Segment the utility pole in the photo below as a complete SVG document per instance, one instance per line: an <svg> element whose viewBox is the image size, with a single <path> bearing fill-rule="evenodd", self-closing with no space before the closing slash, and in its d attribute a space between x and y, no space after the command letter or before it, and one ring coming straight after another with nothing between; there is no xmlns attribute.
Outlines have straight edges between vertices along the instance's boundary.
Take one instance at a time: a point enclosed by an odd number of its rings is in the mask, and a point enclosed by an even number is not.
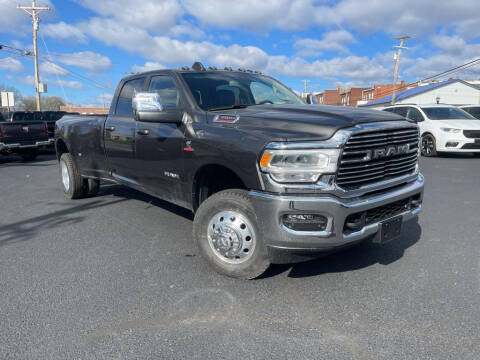
<svg viewBox="0 0 480 360"><path fill-rule="evenodd" d="M396 86L398 74L400 58L402 49L409 49L405 47L403 47L404 41L410 38L410 36L400 36L402 37L398 37L395 39L400 41L400 42L399 46L394 46L398 49L395 58L395 64L393 82L392 97L391 104L393 105L395 104Z"/></svg>
<svg viewBox="0 0 480 360"><path fill-rule="evenodd" d="M40 99L40 83L39 76L38 57L37 34L39 23L38 12L44 10L50 10L49 6L36 6L36 0L32 0L32 6L17 6L17 8L25 11L31 16L32 20L33 41L34 53L34 63L36 95L36 107L39 112L41 110Z"/></svg>
<svg viewBox="0 0 480 360"><path fill-rule="evenodd" d="M303 93L306 94L307 92L308 81L309 82L311 81L309 80L305 80L307 79L303 80L303 85L304 83L303 89Z"/></svg>

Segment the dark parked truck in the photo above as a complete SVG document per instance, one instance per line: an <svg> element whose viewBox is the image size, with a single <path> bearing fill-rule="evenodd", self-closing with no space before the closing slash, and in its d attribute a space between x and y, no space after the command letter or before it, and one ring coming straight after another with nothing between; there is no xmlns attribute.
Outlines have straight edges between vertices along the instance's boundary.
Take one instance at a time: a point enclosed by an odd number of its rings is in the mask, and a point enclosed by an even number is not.
<svg viewBox="0 0 480 360"><path fill-rule="evenodd" d="M101 180L105 179L129 186L194 211L193 237L203 257L220 273L237 278L256 278L272 263L299 261L366 240L382 243L395 239L421 210L424 180L418 169L419 137L417 124L397 115L379 111L326 106L308 105L282 84L257 72L207 69L197 62L191 69L161 70L130 75L121 80L114 96L108 116L65 116L56 123L56 147L64 193L69 198L79 198L96 194Z"/></svg>
<svg viewBox="0 0 480 360"><path fill-rule="evenodd" d="M38 154L38 150L54 143L54 138L49 136L47 123L34 119L34 113L18 111L3 115L0 119L0 154L6 154L17 153L25 160L33 160Z"/></svg>

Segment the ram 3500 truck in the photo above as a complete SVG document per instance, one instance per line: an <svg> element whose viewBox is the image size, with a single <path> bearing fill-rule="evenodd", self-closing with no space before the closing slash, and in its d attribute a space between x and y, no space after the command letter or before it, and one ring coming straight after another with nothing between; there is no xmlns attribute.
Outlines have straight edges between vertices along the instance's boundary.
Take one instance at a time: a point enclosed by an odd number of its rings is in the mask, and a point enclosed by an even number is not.
<svg viewBox="0 0 480 360"><path fill-rule="evenodd" d="M48 127L45 122L34 119L34 114L30 112L17 111L12 113L0 114L0 154L6 155L16 153L20 155L26 161L32 160L37 157L39 150L49 146L53 146L54 142L54 138L49 136Z"/></svg>
<svg viewBox="0 0 480 360"><path fill-rule="evenodd" d="M369 239L381 244L400 235L403 225L421 211L424 180L418 169L419 137L417 124L397 115L381 111L305 104L296 94L274 79L254 71L208 68L197 62L192 68L151 71L127 76L121 80L114 96L108 116L65 116L56 123L56 147L64 193L70 199L96 195L102 178L140 190L194 211L193 237L203 257L220 273L237 278L256 278L272 263L297 261Z"/></svg>

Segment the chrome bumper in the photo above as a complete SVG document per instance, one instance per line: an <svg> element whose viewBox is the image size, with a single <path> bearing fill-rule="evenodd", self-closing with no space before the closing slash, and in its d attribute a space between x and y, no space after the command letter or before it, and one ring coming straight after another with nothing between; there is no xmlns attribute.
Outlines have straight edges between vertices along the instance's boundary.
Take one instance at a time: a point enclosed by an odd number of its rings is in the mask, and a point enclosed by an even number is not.
<svg viewBox="0 0 480 360"><path fill-rule="evenodd" d="M0 151L14 151L20 149L39 148L37 147L48 146L54 144L55 139L47 139L49 140L39 141L35 141L35 142L31 144L11 143L7 143L7 144L0 142Z"/></svg>
<svg viewBox="0 0 480 360"><path fill-rule="evenodd" d="M312 196L290 195L286 196L269 194L250 190L250 196L257 215L257 221L264 240L269 249L300 252L317 252L330 250L350 244L380 233L381 223L387 219L364 226L361 230L351 233L344 233L344 227L347 216L385 205L417 195L423 198L424 177L420 174L416 179L402 186L383 193L351 199L340 198L331 195L319 196ZM282 225L282 215L294 213L311 213L323 215L328 219L325 231L309 232L293 231ZM416 216L421 210L421 204L409 210L394 216L402 216L404 222Z"/></svg>

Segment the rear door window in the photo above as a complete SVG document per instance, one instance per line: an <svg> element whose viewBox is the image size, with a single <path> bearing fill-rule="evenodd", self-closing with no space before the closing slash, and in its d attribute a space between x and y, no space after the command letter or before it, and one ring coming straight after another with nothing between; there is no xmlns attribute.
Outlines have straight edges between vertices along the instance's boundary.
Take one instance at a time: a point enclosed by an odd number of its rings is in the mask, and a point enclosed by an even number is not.
<svg viewBox="0 0 480 360"><path fill-rule="evenodd" d="M145 77L133 79L125 82L119 95L116 107L116 115L131 116L133 117L132 99L135 92L139 92L143 90L145 81Z"/></svg>
<svg viewBox="0 0 480 360"><path fill-rule="evenodd" d="M407 114L407 118L417 122L425 121L423 116L419 110L413 107L409 107L408 110Z"/></svg>

